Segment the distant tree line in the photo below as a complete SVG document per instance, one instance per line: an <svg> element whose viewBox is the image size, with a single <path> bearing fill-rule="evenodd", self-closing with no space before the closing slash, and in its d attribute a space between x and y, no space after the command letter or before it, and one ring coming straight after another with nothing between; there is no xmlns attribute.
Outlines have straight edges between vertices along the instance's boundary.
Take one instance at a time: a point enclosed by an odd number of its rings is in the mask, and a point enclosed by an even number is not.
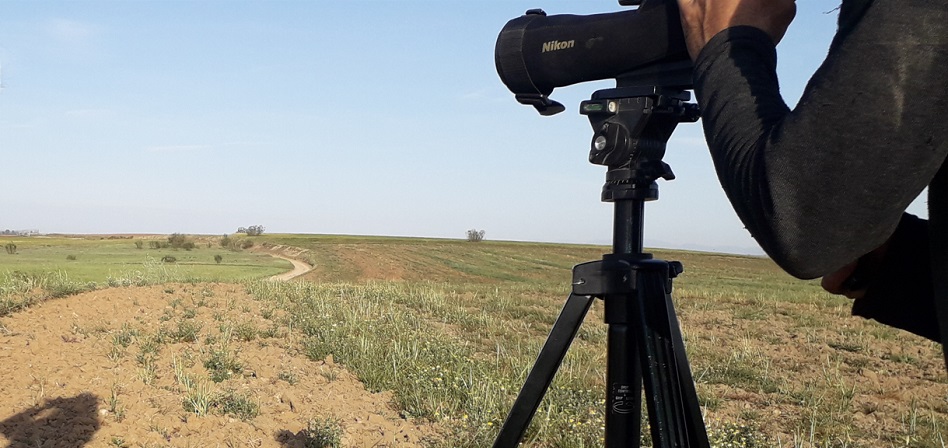
<svg viewBox="0 0 948 448"><path fill-rule="evenodd" d="M27 236L39 234L39 230L16 230L4 229L6 230L0 231L0 235L5 236Z"/></svg>
<svg viewBox="0 0 948 448"><path fill-rule="evenodd" d="M166 241L158 240L152 240L147 242L150 249L165 249L169 248L176 249L183 249L189 251L197 247L194 241L184 234L179 233L175 233L169 236L168 236ZM144 245L142 241L135 241L135 248L142 249Z"/></svg>
<svg viewBox="0 0 948 448"><path fill-rule="evenodd" d="M249 236L258 236L264 234L265 227L261 225L254 225L247 227L239 227L236 233L240 233L245 234Z"/></svg>

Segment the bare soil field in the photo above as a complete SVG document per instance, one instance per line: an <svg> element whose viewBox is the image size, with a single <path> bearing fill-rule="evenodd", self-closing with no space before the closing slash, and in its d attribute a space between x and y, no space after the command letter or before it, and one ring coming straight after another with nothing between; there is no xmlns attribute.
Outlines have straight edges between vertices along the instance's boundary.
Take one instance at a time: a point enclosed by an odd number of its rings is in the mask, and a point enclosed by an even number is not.
<svg viewBox="0 0 948 448"><path fill-rule="evenodd" d="M337 422L343 446L362 447L420 446L419 441L435 432L422 424L401 418L391 403L390 393L368 393L360 382L330 358L316 363L293 351L293 335L283 334L265 336L266 321L258 304L237 285L181 284L131 288L110 288L51 301L0 319L0 445L12 447L143 446L204 447L303 447L307 440L307 426L312 420ZM219 383L189 384L187 378L207 378L210 370L202 365L222 344L241 361L241 368ZM174 336L183 321L202 328L194 341L167 339L152 355L141 348L163 331ZM257 337L224 341L220 328L229 325L260 329ZM218 397L245 397L260 408L253 419L241 418L239 408ZM202 390L210 404L205 416L187 410L189 398L199 398Z"/></svg>

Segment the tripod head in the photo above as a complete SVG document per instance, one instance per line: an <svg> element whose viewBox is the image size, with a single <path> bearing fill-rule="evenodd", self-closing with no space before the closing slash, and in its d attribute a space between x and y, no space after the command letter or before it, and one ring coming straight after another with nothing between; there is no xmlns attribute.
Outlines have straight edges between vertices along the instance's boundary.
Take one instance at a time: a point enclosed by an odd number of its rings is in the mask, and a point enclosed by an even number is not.
<svg viewBox="0 0 948 448"><path fill-rule="evenodd" d="M657 199L657 188L651 187L657 179L673 180L674 176L669 166L662 161L666 150L667 142L679 122L696 122L700 114L697 104L689 103L690 93L682 88L651 86L624 86L620 79L618 88L596 91L590 100L581 102L580 113L588 116L594 132L589 157L591 163L608 167L607 182L603 192L603 201L610 202L621 199L633 199L652 200ZM642 193L642 186L649 186L649 192Z"/></svg>
<svg viewBox="0 0 948 448"><path fill-rule="evenodd" d="M689 103L688 83L667 79L662 83L654 83L654 73L638 72L629 77L617 80L617 88L596 91L590 100L581 102L580 112L588 117L594 131L589 158L591 163L608 167L606 182L602 191L602 202L615 202L614 230L613 245L615 254L634 254L645 257L643 252L644 202L658 199L657 179L671 180L675 177L669 165L662 161L669 137L680 122L696 122L700 114L697 104ZM689 64L683 64L680 77L689 80L691 76ZM662 76L669 71L662 69Z"/></svg>

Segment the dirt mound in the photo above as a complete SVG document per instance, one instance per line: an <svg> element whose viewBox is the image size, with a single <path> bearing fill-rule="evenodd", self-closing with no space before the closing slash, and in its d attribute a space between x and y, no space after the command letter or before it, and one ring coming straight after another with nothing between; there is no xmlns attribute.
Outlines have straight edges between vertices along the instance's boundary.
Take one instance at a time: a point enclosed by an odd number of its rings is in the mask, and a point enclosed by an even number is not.
<svg viewBox="0 0 948 448"><path fill-rule="evenodd" d="M343 447L421 446L421 440L436 433L428 426L400 417L388 393L369 393L355 377L330 359L313 362L297 351L297 336L276 324L281 312L264 307L235 285L199 284L107 289L55 300L0 319L0 417L0 442L15 446L176 446L299 447L320 432L328 437L339 430Z"/></svg>

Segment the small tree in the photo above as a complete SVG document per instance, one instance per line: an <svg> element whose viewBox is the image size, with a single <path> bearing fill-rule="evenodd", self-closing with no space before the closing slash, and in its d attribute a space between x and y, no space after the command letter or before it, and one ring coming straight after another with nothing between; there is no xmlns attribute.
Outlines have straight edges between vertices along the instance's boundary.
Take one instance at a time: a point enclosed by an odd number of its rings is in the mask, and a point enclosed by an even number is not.
<svg viewBox="0 0 948 448"><path fill-rule="evenodd" d="M472 242L479 242L483 240L486 232L482 230L471 229L467 231L467 241Z"/></svg>
<svg viewBox="0 0 948 448"><path fill-rule="evenodd" d="M257 236L262 235L265 229L264 226L260 225L254 225L247 228L246 229L246 234L249 236Z"/></svg>
<svg viewBox="0 0 948 448"><path fill-rule="evenodd" d="M241 233L246 234L247 232L247 228L245 227L239 227L236 232L237 233Z"/></svg>

